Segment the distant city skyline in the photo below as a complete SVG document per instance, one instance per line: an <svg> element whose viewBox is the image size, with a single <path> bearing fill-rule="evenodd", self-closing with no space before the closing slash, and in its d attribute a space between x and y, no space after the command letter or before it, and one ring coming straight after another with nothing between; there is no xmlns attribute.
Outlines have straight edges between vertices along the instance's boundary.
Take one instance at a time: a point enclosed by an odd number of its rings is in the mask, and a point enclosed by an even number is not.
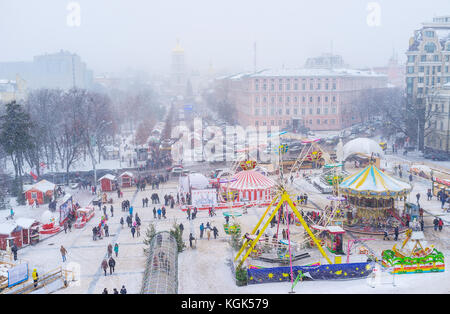
<svg viewBox="0 0 450 314"><path fill-rule="evenodd" d="M224 2L201 0L183 1L179 0L159 1L149 1L137 0L132 3L125 1L88 0L68 1L58 0L26 1L22 0L10 1L0 0L0 37L4 48L0 52L0 62L33 60L33 56L65 50L78 54L96 74L121 72L125 70L170 73L171 53L178 38L186 53L186 65L189 70L207 71L211 64L216 71L252 71L254 66L254 42L257 48L257 68L296 68L303 67L307 59L326 53L340 54L348 64L355 68L386 66L394 50L402 64L406 59L405 53L414 30L420 28L422 22L431 21L433 17L450 14L449 0L435 0L432 7L424 1L371 1L359 0L339 2L328 0L314 2L287 0L282 1L256 0L241 1L231 0ZM79 4L80 10L79 26L69 25L67 20L72 11L67 8L69 3Z"/></svg>

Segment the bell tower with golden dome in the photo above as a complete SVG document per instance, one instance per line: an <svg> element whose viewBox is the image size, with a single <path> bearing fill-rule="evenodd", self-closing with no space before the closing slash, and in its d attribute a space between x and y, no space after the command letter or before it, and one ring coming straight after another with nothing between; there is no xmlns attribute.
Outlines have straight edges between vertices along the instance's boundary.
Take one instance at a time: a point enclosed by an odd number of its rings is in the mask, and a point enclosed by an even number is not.
<svg viewBox="0 0 450 314"><path fill-rule="evenodd" d="M172 55L171 76L170 84L171 89L175 96L184 95L186 91L187 81L186 69L185 60L185 53L183 48L181 47L179 38L175 47L172 51Z"/></svg>

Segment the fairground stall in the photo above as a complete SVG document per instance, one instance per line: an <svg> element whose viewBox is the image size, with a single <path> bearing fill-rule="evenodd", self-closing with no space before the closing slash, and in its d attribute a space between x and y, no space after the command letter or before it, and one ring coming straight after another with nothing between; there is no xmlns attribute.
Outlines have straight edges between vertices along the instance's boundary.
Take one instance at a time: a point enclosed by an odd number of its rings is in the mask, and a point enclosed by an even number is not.
<svg viewBox="0 0 450 314"><path fill-rule="evenodd" d="M125 188L132 187L133 183L133 177L134 177L132 173L130 172L124 172L119 176L119 180L121 188Z"/></svg>
<svg viewBox="0 0 450 314"><path fill-rule="evenodd" d="M103 192L109 192L114 190L117 188L116 183L116 177L110 174L106 174L98 180L100 183L102 193Z"/></svg>
<svg viewBox="0 0 450 314"><path fill-rule="evenodd" d="M273 179L269 178L254 170L243 170L234 175L231 183L221 184L221 190L222 194L228 191L235 192L236 194L235 202L269 202L272 198L271 192L273 187L275 186L275 182Z"/></svg>
<svg viewBox="0 0 450 314"><path fill-rule="evenodd" d="M411 187L408 183L392 178L378 169L375 165L371 164L363 170L352 175L343 180L339 185L339 193L346 198L349 206L348 220L344 225L344 229L357 233L372 234L383 234L386 229L393 233L395 226L399 226L400 231L406 230L405 222L400 218L405 207L406 198L411 191Z"/></svg>
<svg viewBox="0 0 450 314"><path fill-rule="evenodd" d="M46 180L41 180L41 181L33 185L26 187L24 193L26 198L29 205L36 204L41 204L48 203L51 201L55 194L56 185Z"/></svg>
<svg viewBox="0 0 450 314"><path fill-rule="evenodd" d="M39 222L33 219L27 218L18 218L16 221L0 224L0 250L8 250L15 244L19 248L28 245L37 243L39 240Z"/></svg>

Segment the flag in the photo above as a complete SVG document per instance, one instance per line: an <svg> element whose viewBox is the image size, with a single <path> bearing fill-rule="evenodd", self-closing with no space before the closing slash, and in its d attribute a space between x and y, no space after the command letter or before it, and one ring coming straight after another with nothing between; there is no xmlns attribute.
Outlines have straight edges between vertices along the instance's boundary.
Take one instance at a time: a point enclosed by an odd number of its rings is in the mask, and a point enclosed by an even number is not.
<svg viewBox="0 0 450 314"><path fill-rule="evenodd" d="M34 180L37 180L38 178L38 176L31 171L30 172L31 177L32 176Z"/></svg>
<svg viewBox="0 0 450 314"><path fill-rule="evenodd" d="M46 168L47 165L43 162L40 162L40 167L42 168Z"/></svg>

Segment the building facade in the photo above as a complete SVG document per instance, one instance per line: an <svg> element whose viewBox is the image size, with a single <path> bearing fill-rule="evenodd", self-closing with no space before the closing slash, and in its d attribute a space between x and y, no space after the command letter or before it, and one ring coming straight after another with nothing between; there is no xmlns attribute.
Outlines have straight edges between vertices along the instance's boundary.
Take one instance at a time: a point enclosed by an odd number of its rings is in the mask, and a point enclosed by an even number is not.
<svg viewBox="0 0 450 314"><path fill-rule="evenodd" d="M0 63L0 79L14 80L18 74L26 81L28 89L49 88L59 88L64 89L79 88L88 89L92 87L93 83L93 72L87 68L86 64L81 59L78 55L65 51L61 51L57 53L35 56L32 62L4 62Z"/></svg>
<svg viewBox="0 0 450 314"><path fill-rule="evenodd" d="M438 152L443 152L449 155L450 143L450 83L446 83L440 90L433 94L429 95L427 102L429 112L431 112L431 116L427 123L425 142L425 150L432 150Z"/></svg>
<svg viewBox="0 0 450 314"><path fill-rule="evenodd" d="M227 89L237 112L238 123L243 126L277 126L281 129L287 129L300 130L305 127L314 130L339 130L351 126L361 120L354 110L358 105L358 98L363 90L373 88L384 88L387 84L387 76L371 72L346 69L305 69L287 70L278 71L270 70L265 70L254 73L245 73L219 79L220 83L227 85Z"/></svg>
<svg viewBox="0 0 450 314"><path fill-rule="evenodd" d="M406 69L406 81L407 111L420 110L424 113L420 116L408 118L409 134L416 134L420 148L425 148L425 143L426 129L425 125L428 114L427 111L426 102L429 96L436 93L442 86L450 81L450 16L435 17L432 22L423 23L421 28L414 32L414 36L410 38L409 47L406 53L407 58Z"/></svg>

